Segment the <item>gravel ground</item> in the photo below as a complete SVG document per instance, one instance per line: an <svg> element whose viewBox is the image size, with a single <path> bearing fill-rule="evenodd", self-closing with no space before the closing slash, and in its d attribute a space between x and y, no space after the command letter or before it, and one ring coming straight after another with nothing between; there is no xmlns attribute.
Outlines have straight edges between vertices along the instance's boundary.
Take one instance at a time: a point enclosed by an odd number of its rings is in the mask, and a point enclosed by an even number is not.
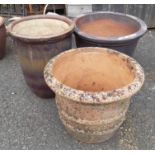
<svg viewBox="0 0 155 155"><path fill-rule="evenodd" d="M138 61L144 68L146 76L146 80L144 86L140 92L133 98L129 110L127 114L127 119L114 136L109 140L103 143L97 144L86 144L80 143L71 137L66 131L61 123L59 119L57 110L54 99L43 99L39 98L32 93L28 87L25 82L20 68L19 62L12 43L12 40L8 39L7 44L7 53L5 58L0 61L0 149L69 149L155 149L155 80L155 32L149 31L140 41L136 52L134 56Z"/></svg>

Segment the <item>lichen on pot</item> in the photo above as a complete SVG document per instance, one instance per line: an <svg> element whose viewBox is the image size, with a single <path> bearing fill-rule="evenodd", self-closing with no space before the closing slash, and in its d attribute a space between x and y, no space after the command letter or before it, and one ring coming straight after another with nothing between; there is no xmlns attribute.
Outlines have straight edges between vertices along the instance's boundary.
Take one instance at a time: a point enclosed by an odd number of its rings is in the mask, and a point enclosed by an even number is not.
<svg viewBox="0 0 155 155"><path fill-rule="evenodd" d="M56 99L57 105L59 112L60 118L68 131L70 133L76 138L82 142L91 143L103 142L111 137L123 122L130 103L130 98L140 89L143 84L144 80L144 73L142 67L133 59L128 56L113 50L104 48L81 48L69 50L57 56L53 59L51 59L45 68L44 73L45 80L48 85L56 94Z"/></svg>

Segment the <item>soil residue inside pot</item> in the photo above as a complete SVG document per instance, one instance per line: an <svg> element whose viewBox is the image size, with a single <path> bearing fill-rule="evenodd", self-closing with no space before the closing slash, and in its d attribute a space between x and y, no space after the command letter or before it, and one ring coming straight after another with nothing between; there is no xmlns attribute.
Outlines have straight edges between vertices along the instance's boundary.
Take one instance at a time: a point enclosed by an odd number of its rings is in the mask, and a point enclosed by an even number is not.
<svg viewBox="0 0 155 155"><path fill-rule="evenodd" d="M125 36L136 32L137 30L138 29L134 26L130 24L129 26L129 24L110 19L98 19L100 20L90 21L86 23L84 23L80 25L80 29L81 31L86 33L90 35L101 37L116 37Z"/></svg>
<svg viewBox="0 0 155 155"><path fill-rule="evenodd" d="M13 27L13 31L17 34L24 36L35 37L40 37L48 35L54 35L59 34L63 32L68 29L69 29L69 25L67 23L60 20L54 19L32 19L34 20L29 20L21 22L20 22Z"/></svg>
<svg viewBox="0 0 155 155"><path fill-rule="evenodd" d="M55 75L53 76L64 84L71 87L75 89L93 92L98 91L96 92L103 91L108 91L123 87L132 82L134 78L134 74L132 70L130 68L127 61L123 60L117 55L109 53L108 54L105 50L101 51L90 50L86 49L88 51L84 52L79 51L66 53L65 54L61 56L55 61L52 73Z"/></svg>

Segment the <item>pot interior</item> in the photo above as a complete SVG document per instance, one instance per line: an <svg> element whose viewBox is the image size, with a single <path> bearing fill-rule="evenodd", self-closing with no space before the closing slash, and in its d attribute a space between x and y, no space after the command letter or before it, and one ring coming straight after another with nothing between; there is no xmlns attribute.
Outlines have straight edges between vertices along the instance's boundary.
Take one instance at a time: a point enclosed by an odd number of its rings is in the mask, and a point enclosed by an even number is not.
<svg viewBox="0 0 155 155"><path fill-rule="evenodd" d="M109 91L120 88L127 85L133 81L135 76L133 69L129 63L126 59L122 58L116 54L108 52L107 51L106 49L99 50L86 48L85 50L83 49L76 51L72 52L68 52L58 57L54 62L52 71L51 71L55 78L65 85L75 89L80 90L92 92Z"/></svg>
<svg viewBox="0 0 155 155"><path fill-rule="evenodd" d="M100 13L98 14L92 14L84 16L78 19L76 24L78 28L82 32L86 33L86 34L98 37L117 37L126 36L134 33L138 31L140 27L140 24L131 18L127 17L129 16L124 16L116 14Z"/></svg>
<svg viewBox="0 0 155 155"><path fill-rule="evenodd" d="M61 20L56 19L42 18L39 19L35 18L37 19L32 19L26 20L19 22L15 25L14 26L12 30L15 33L22 36L36 37L37 38L48 35L54 35L59 34L64 32L70 28L69 24Z"/></svg>

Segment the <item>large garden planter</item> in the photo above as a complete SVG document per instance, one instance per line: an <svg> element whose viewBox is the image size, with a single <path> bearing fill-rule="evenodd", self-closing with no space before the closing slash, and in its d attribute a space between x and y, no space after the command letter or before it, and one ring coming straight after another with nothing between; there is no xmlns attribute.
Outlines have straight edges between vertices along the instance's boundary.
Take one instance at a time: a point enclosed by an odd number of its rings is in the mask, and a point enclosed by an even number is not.
<svg viewBox="0 0 155 155"><path fill-rule="evenodd" d="M61 120L68 131L71 134L77 139L83 142L90 143L95 143L102 142L110 138L120 126L126 118L126 114L130 103L130 99L133 95L139 91L143 84L144 80L144 73L142 67L132 58L124 54L115 51L110 49L94 47L88 48L82 48L69 50L61 54L50 60L45 68L44 73L45 80L48 85L56 94L56 101L60 117Z"/></svg>
<svg viewBox="0 0 155 155"><path fill-rule="evenodd" d="M145 33L147 29L146 25L142 20L138 18L133 16L120 13L112 12L95 12L93 13L86 14L80 16L75 19L76 26L75 31L75 35L76 39L77 47L96 47L94 46L101 47L105 47L109 48L114 49L127 54L131 56L133 55L138 41Z"/></svg>
<svg viewBox="0 0 155 155"><path fill-rule="evenodd" d="M39 96L44 98L48 98L49 97L54 96L54 93L49 89L44 80L43 75L43 70L45 65L48 61L49 59L63 51L71 48L72 44L72 34L74 27L74 23L69 19L65 17L57 15L37 15L35 16L31 16L25 17L16 21L12 22L9 27L9 33L14 40L15 46L15 50L17 51L22 69L26 82L34 93Z"/></svg>
<svg viewBox="0 0 155 155"><path fill-rule="evenodd" d="M0 18L0 59L2 59L4 57L5 53L6 39L6 29L4 24L4 20L1 16Z"/></svg>

